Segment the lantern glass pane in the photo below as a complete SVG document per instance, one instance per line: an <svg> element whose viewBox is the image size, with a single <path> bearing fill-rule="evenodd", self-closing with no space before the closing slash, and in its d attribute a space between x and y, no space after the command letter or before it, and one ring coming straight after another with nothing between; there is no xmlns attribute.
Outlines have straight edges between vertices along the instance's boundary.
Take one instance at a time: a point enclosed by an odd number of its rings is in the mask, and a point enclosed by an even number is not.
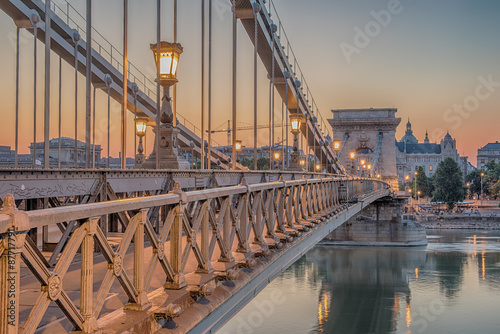
<svg viewBox="0 0 500 334"><path fill-rule="evenodd" d="M168 75L171 74L172 57L172 53L161 53L160 64L160 74L164 75Z"/></svg>
<svg viewBox="0 0 500 334"><path fill-rule="evenodd" d="M178 57L174 57L172 67L172 74L175 75L176 75L176 73L178 62Z"/></svg>
<svg viewBox="0 0 500 334"><path fill-rule="evenodd" d="M291 122L292 130L298 130L299 126L299 124L298 120L294 119Z"/></svg>
<svg viewBox="0 0 500 334"><path fill-rule="evenodd" d="M137 135L141 135L145 134L146 130L146 123L144 122L138 122L137 124L136 122L136 127Z"/></svg>

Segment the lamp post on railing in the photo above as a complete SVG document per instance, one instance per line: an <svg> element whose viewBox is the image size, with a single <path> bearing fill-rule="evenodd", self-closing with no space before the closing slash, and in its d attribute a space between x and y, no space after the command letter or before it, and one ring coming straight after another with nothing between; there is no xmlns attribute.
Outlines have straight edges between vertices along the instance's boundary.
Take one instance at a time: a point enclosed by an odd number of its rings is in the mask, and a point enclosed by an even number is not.
<svg viewBox="0 0 500 334"><path fill-rule="evenodd" d="M147 122L148 120L144 118L137 118L136 123L135 121L136 134L139 138L139 142L137 148L137 153L135 159L135 168L142 168L143 163L145 158L143 144L143 137L145 136L147 127Z"/></svg>
<svg viewBox="0 0 500 334"><path fill-rule="evenodd" d="M242 140L237 140L236 139L235 144L236 157L235 158L237 164L238 162L238 155L240 151L241 153L242 147Z"/></svg>
<svg viewBox="0 0 500 334"><path fill-rule="evenodd" d="M349 156L351 160L351 171L354 176L355 170L355 162L356 154L353 150L352 152L350 152Z"/></svg>
<svg viewBox="0 0 500 334"><path fill-rule="evenodd" d="M179 58L183 51L182 45L178 43L160 42L160 45L156 44L151 44L151 49L154 53L155 61L160 70L160 84L163 89L162 103L159 120L160 124L153 131L155 134L157 144L150 155L144 163L144 168L155 169L153 168L168 169L189 169L189 164L182 155L179 155L178 135L180 131L174 123L175 116L174 116L171 104L170 87L176 84L178 80L176 76ZM157 155L160 164L156 167ZM202 139L201 145L204 144Z"/></svg>
<svg viewBox="0 0 500 334"><path fill-rule="evenodd" d="M281 153L280 151L276 151L273 153L273 157L276 164L276 167L279 171L279 162L281 158Z"/></svg>
<svg viewBox="0 0 500 334"><path fill-rule="evenodd" d="M290 117L291 124L292 130L291 128L292 133L294 136L293 147L293 151L291 155L291 161L288 170L295 171L302 170L299 163L300 158L300 154L298 148L298 144L299 140L298 135L300 131L301 122L301 118L298 113L295 113L294 115Z"/></svg>

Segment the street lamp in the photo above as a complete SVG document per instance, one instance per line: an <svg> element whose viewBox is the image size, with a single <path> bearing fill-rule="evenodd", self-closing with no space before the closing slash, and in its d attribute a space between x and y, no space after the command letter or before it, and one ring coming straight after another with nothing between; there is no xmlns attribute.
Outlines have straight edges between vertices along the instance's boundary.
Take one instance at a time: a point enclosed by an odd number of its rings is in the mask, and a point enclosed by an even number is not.
<svg viewBox="0 0 500 334"><path fill-rule="evenodd" d="M237 152L240 152L242 148L242 141L240 140L236 140L235 143L235 148Z"/></svg>
<svg viewBox="0 0 500 334"><path fill-rule="evenodd" d="M320 164L316 164L315 168L316 168L317 171L320 171L321 167L321 165Z"/></svg>
<svg viewBox="0 0 500 334"><path fill-rule="evenodd" d="M365 162L367 162L363 159L360 160L361 165L365 165Z"/></svg>
<svg viewBox="0 0 500 334"><path fill-rule="evenodd" d="M485 173L483 172L480 173L481 181L481 196L480 203L482 207L483 204L483 178L485 175Z"/></svg>
<svg viewBox="0 0 500 334"><path fill-rule="evenodd" d="M140 168L144 162L145 156L144 154L143 139L146 133L148 119L144 118L138 118L137 117L135 126L136 134L139 138L139 144L138 142L137 152L136 156L135 163L136 168Z"/></svg>
<svg viewBox="0 0 500 334"><path fill-rule="evenodd" d="M146 168L179 169L189 169L189 164L182 155L179 155L178 135L180 131L175 125L175 116L171 104L170 87L176 84L178 80L176 75L180 56L183 51L181 44L162 41L160 44L151 44L150 47L153 52L156 65L159 67L159 76L160 84L163 89L163 96L161 100L161 107L159 121L155 130L156 144L152 153L144 164ZM156 166L157 154L160 165ZM201 145L204 144L202 139Z"/></svg>
<svg viewBox="0 0 500 334"><path fill-rule="evenodd" d="M414 174L415 176L414 185L415 191L414 189L416 195L417 191L417 174L418 174L416 170Z"/></svg>
<svg viewBox="0 0 500 334"><path fill-rule="evenodd" d="M236 158L236 162L238 162L238 153L241 152L242 148L242 141L240 140L236 140L235 143Z"/></svg>
<svg viewBox="0 0 500 334"><path fill-rule="evenodd" d="M369 163L367 167L368 169L369 177L371 177L371 173L372 165L370 164Z"/></svg>
<svg viewBox="0 0 500 334"><path fill-rule="evenodd" d="M334 139L333 144L334 151L338 153L340 150L341 145L341 141L339 140L335 140Z"/></svg>
<svg viewBox="0 0 500 334"><path fill-rule="evenodd" d="M349 155L351 160L351 164L352 174L354 174L355 170L355 160L356 154L353 150Z"/></svg>
<svg viewBox="0 0 500 334"><path fill-rule="evenodd" d="M306 162L304 158L301 158L299 161L300 166L303 167L304 167Z"/></svg>
<svg viewBox="0 0 500 334"><path fill-rule="evenodd" d="M276 151L273 153L273 157L276 162L277 166L278 170L279 168L279 163L281 156L281 155L280 151Z"/></svg>
<svg viewBox="0 0 500 334"><path fill-rule="evenodd" d="M299 144L299 140L298 136L300 131L301 123L301 118L298 113L294 113L296 114L290 116L291 127L291 131L294 136L293 145L293 151L291 155L291 161L288 170L302 170L302 167L300 167L300 154L298 148Z"/></svg>

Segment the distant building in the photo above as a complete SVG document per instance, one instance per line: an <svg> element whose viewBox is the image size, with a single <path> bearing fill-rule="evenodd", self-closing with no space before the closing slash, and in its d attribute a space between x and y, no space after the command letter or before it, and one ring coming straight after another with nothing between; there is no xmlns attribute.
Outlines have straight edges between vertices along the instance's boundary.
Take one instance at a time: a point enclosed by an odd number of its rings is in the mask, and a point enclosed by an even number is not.
<svg viewBox="0 0 500 334"><path fill-rule="evenodd" d="M396 141L396 161L399 184L404 183L407 175L412 179L416 170L419 166L423 167L427 176L430 177L434 174L440 162L449 156L458 163L463 173L464 179L471 167L467 157L460 156L456 147L456 141L448 132L444 137L439 144L435 143L430 143L427 132L424 142L421 144L413 134L412 126L409 120L408 121L405 134L398 143Z"/></svg>
<svg viewBox="0 0 500 334"><path fill-rule="evenodd" d="M500 144L497 140L495 143L489 143L477 151L477 168L482 170L486 169L485 165L490 161L495 161L495 163L499 163L500 161Z"/></svg>
<svg viewBox="0 0 500 334"><path fill-rule="evenodd" d="M254 148L250 147L242 146L241 152L238 152L238 160L240 161L244 159L253 159L254 155ZM257 148L257 159L264 158L269 158L269 146L263 146ZM226 146L216 147L214 148L218 150L231 157L232 151L232 145ZM290 161L290 156L293 152L293 147L291 146L285 147L285 152L288 148L288 158ZM276 151L282 151L282 145L276 145L272 148L272 152ZM287 165L290 163L286 162L284 163Z"/></svg>
<svg viewBox="0 0 500 334"><path fill-rule="evenodd" d="M77 157L77 168L85 168L85 143L77 140L77 147L75 155L75 139L62 137L60 145L60 165L62 169L71 168L75 168L75 156ZM0 146L0 168L15 168L15 153L9 146ZM49 141L49 168L58 168L59 164L59 138L54 138ZM34 142L29 145L30 154L18 154L18 168L33 168L33 162ZM42 168L44 159L44 142L36 142L36 167ZM95 153L92 145L91 152L95 154L95 163L96 168L102 168L106 166L105 161L103 162L101 158L101 153L102 149L100 145L95 145ZM91 158L91 167L93 161Z"/></svg>

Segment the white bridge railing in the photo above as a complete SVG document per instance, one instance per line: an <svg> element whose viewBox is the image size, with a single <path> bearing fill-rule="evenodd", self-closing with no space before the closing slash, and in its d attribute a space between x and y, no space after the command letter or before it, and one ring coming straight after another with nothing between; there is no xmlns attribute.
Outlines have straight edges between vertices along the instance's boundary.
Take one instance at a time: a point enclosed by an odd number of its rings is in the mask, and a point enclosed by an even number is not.
<svg viewBox="0 0 500 334"><path fill-rule="evenodd" d="M287 243L300 241L303 234L314 233L314 229L361 197L386 192L389 186L380 180L333 177L263 183L248 185L244 178L240 185L206 190L183 192L178 185L169 194L24 212L17 209L12 195L6 195L0 217L0 232L2 239L0 245L0 333L32 333L54 320L54 315L47 314L50 303L55 302L63 322L70 322L74 330L92 334L104 326L102 317L118 308L140 312L150 308L152 295L159 289L175 290L179 293L209 295L216 287L221 277L227 280L237 279L238 267L252 267L257 256L268 256L270 252L277 252ZM48 264L47 255L40 250L27 234L30 229L54 227L72 221L77 221L54 267ZM101 223L112 215L120 215L127 223L122 233L108 235ZM31 294L31 301L24 300L23 285L28 276L37 287L36 298ZM172 318L187 308L189 304L169 304L167 315ZM159 233L148 218L148 211L158 207ZM115 292L122 304L105 306L111 292ZM102 265L97 275L96 261L100 256ZM77 272L79 281L68 276ZM200 282L200 277L209 278ZM190 283L197 277L196 284Z"/></svg>

